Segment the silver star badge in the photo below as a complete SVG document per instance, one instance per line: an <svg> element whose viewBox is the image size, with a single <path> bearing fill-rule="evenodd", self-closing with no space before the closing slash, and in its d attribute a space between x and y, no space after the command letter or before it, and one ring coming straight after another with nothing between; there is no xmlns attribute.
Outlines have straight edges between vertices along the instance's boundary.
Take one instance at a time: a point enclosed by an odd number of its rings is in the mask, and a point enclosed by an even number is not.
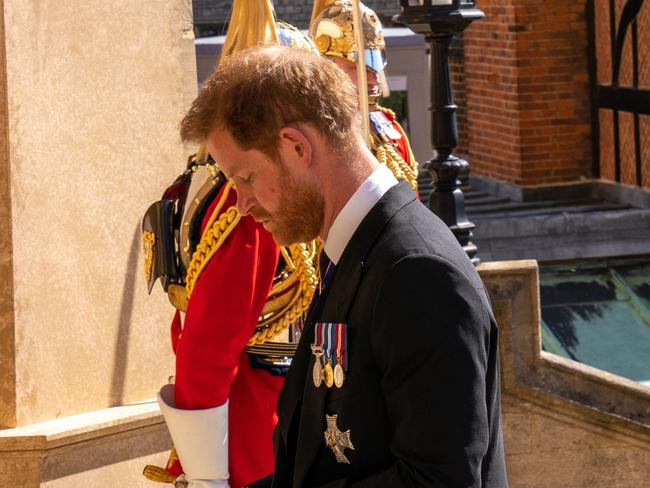
<svg viewBox="0 0 650 488"><path fill-rule="evenodd" d="M332 449L337 462L350 464L348 459L344 454L345 449L355 450L350 438L350 430L343 432L340 431L337 425L337 414L331 416L326 414L327 429L324 433L324 435L326 446Z"/></svg>

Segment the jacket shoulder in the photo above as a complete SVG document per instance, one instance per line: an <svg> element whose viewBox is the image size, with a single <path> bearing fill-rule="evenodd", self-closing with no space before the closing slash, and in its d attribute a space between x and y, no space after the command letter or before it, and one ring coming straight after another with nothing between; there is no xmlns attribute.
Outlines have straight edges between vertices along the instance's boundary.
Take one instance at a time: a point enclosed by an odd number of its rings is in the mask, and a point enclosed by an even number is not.
<svg viewBox="0 0 650 488"><path fill-rule="evenodd" d="M387 263L391 266L407 256L417 255L436 263L443 268L452 267L473 278L476 272L473 265L453 234L443 222L419 201L413 201L398 210L383 229L373 247L369 256L368 262L378 260Z"/></svg>

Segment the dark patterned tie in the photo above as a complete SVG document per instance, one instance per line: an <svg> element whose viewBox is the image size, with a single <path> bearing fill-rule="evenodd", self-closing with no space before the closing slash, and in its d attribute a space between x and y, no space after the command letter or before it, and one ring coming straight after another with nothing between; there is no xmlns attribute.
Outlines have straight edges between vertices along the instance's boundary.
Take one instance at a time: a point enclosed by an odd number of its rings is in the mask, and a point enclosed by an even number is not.
<svg viewBox="0 0 650 488"><path fill-rule="evenodd" d="M318 290L319 296L322 296L325 290L333 277L336 266L327 256L323 250L320 259L320 278Z"/></svg>

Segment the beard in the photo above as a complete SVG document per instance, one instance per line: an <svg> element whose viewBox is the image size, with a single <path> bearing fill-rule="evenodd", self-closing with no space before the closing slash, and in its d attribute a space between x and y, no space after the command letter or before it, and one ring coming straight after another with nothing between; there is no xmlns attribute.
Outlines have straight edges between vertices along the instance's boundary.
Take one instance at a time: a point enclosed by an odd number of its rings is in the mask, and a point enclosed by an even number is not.
<svg viewBox="0 0 650 488"><path fill-rule="evenodd" d="M282 163L282 190L279 201L278 211L271 214L265 211L254 213L255 220L265 220L270 218L270 222L266 228L270 231L276 243L283 246L310 241L317 237L322 227L324 216L324 202L323 197L316 185L298 183L294 177L287 171Z"/></svg>

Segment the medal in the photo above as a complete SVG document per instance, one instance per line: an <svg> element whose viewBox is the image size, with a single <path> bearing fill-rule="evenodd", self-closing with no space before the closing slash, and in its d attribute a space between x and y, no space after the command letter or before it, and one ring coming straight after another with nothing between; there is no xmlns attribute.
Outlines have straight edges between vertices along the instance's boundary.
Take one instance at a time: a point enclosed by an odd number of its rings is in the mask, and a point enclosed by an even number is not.
<svg viewBox="0 0 650 488"><path fill-rule="evenodd" d="M312 352L315 357L312 375L313 382L316 388L320 387L324 379L323 367L322 366L321 359L323 352L322 347L311 344Z"/></svg>
<svg viewBox="0 0 650 488"><path fill-rule="evenodd" d="M347 359L347 352L346 348L347 336L345 328L340 324L335 327L335 341L334 341L336 348L336 365L334 369L334 383L337 388L341 388L345 382L344 358Z"/></svg>
<svg viewBox="0 0 650 488"><path fill-rule="evenodd" d="M350 430L342 431L339 428L337 424L338 421L337 414L331 416L326 414L326 420L327 428L324 434L324 438L326 446L331 449L337 462L349 464L350 463L344 453L346 449L351 450L355 450L355 449L351 441Z"/></svg>
<svg viewBox="0 0 650 488"><path fill-rule="evenodd" d="M323 379L323 372L321 364L319 359L315 359L313 370L312 372L313 382L316 388L320 387L322 383Z"/></svg>
<svg viewBox="0 0 650 488"><path fill-rule="evenodd" d="M334 369L334 383L337 388L341 388L343 385L345 378L345 374L342 367L340 363L337 363Z"/></svg>
<svg viewBox="0 0 650 488"><path fill-rule="evenodd" d="M333 387L334 381L334 374L332 366L331 361L328 360L326 364L323 373L324 371L324 377L325 385L329 388Z"/></svg>
<svg viewBox="0 0 650 488"><path fill-rule="evenodd" d="M340 323L316 323L314 333L315 339L315 343L311 345L312 352L316 357L317 361L315 362L312 374L314 383L318 387L324 383L327 388L335 387L340 388L345 384L347 368L347 325Z"/></svg>

